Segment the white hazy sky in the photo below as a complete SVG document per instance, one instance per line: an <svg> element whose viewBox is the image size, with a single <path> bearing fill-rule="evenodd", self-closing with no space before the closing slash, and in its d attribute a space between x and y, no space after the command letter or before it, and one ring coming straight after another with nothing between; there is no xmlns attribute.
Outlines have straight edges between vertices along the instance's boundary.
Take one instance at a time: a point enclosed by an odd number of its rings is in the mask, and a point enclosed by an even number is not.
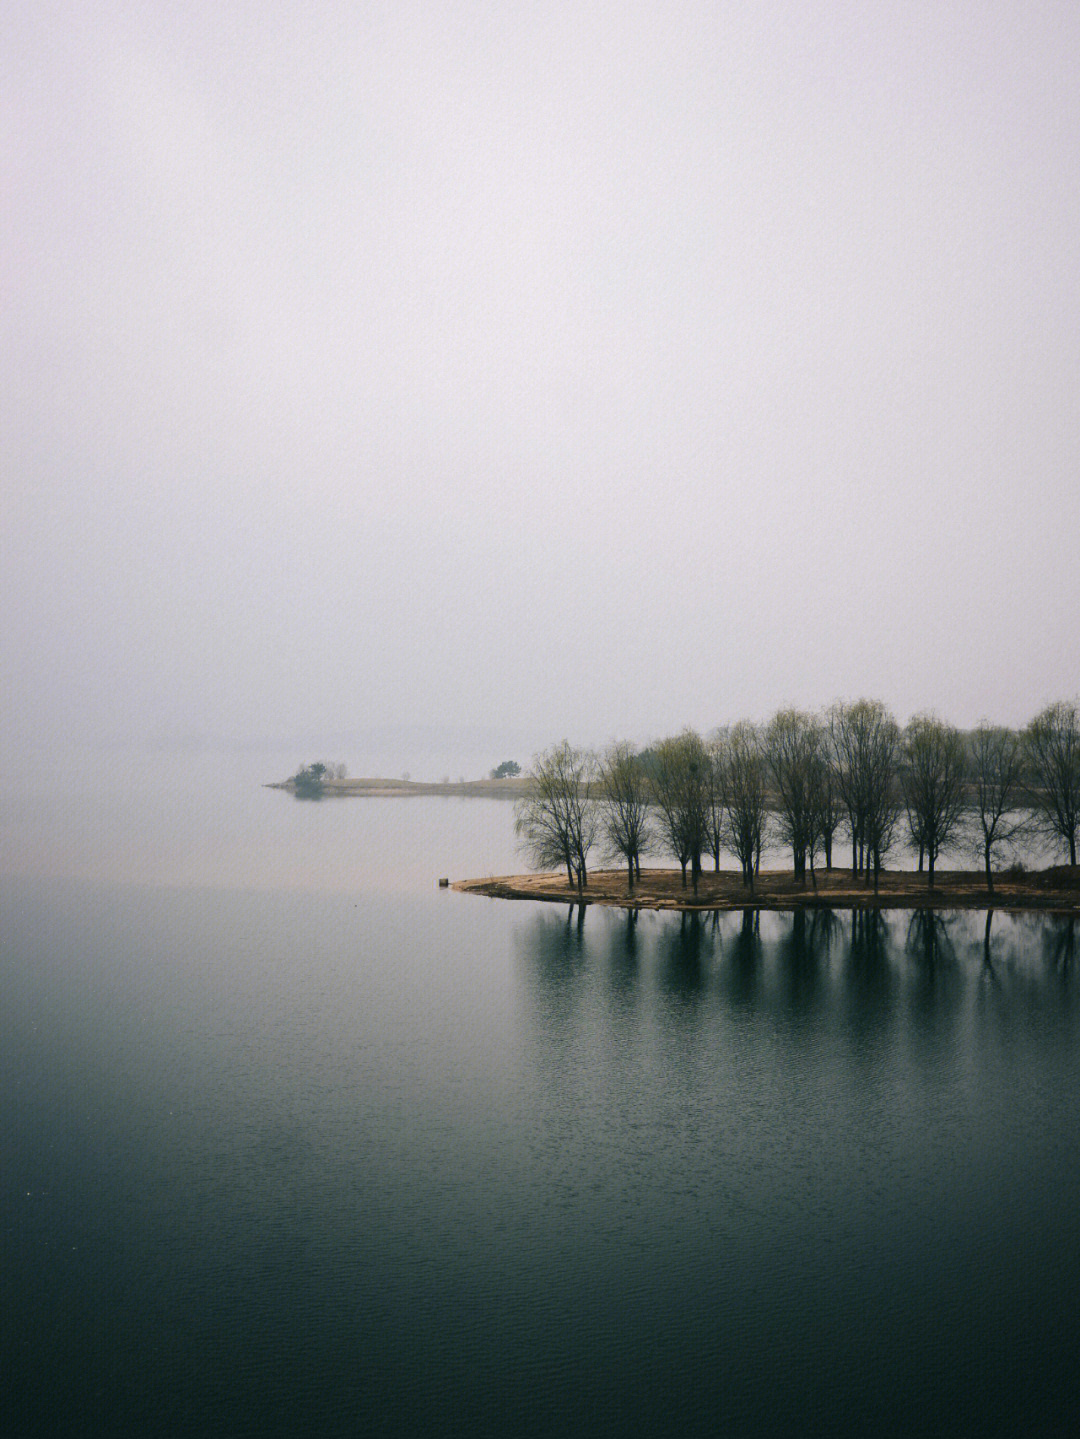
<svg viewBox="0 0 1080 1439"><path fill-rule="evenodd" d="M600 742L871 694L905 717L928 706L965 725L985 715L1013 723L1080 687L1080 4L887 0L490 4L464 0L13 3L0 59L3 547L0 623L4 732L15 747L62 734L280 736L424 726Z"/></svg>

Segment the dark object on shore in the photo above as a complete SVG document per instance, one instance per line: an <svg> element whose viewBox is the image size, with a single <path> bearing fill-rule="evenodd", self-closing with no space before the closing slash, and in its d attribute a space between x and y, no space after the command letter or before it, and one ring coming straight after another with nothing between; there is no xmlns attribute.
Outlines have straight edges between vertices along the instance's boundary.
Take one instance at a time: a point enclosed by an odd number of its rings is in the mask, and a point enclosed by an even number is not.
<svg viewBox="0 0 1080 1439"><path fill-rule="evenodd" d="M443 888L449 888L449 881L448 877L443 877L438 879L438 887Z"/></svg>

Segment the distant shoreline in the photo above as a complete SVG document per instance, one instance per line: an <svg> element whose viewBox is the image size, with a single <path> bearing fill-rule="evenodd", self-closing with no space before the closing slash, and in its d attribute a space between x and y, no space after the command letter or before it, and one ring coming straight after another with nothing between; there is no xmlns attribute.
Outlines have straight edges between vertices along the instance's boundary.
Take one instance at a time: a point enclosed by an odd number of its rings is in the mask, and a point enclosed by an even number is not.
<svg viewBox="0 0 1080 1439"><path fill-rule="evenodd" d="M449 886L456 891L498 898L643 909L684 911L753 910L785 911L821 907L837 909L968 909L1034 910L1080 916L1080 868L1059 867L1022 873L995 875L992 894L981 871L938 871L933 888L928 886L926 873L886 871L881 874L878 887L847 870L817 871L817 886L799 884L790 871L762 871L752 891L744 887L740 871L707 872L701 875L697 896L690 887L682 888L680 870L647 870L629 891L625 869L592 872L582 893L557 874L532 874L460 880Z"/></svg>
<svg viewBox="0 0 1080 1439"><path fill-rule="evenodd" d="M511 778L448 782L419 782L403 779L364 777L323 780L318 794L305 794L297 797L313 799L359 797L364 798L394 798L420 796L469 797L507 799L518 799L530 793L532 781L526 776ZM266 788L276 789L297 794L294 780L290 779L267 784Z"/></svg>

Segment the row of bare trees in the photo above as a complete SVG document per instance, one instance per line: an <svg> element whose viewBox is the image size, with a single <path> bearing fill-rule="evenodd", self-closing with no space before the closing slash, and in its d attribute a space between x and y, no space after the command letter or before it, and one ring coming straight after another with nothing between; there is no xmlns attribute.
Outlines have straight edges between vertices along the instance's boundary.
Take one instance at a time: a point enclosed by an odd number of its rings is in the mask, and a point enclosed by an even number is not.
<svg viewBox="0 0 1080 1439"><path fill-rule="evenodd" d="M915 716L903 730L881 702L863 700L836 704L819 715L786 708L761 727L743 721L706 739L690 729L640 750L623 741L598 754L562 743L535 757L532 792L519 802L515 826L534 867L566 870L571 885L586 887L588 854L598 842L605 859L625 862L630 887L641 877L642 855L663 851L676 857L685 885L697 888L706 854L718 871L722 851L733 854L750 889L766 843L778 842L791 850L795 877L815 881L818 859L832 869L835 841L842 834L850 840L852 870L878 880L887 854L900 835L909 840L932 886L939 856L949 846L963 848L981 861L992 890L994 861L1004 845L1038 835L1062 842L1074 867L1080 826L1080 711L1076 702L1060 702L1043 709L1022 732L986 723L964 734L930 713Z"/></svg>

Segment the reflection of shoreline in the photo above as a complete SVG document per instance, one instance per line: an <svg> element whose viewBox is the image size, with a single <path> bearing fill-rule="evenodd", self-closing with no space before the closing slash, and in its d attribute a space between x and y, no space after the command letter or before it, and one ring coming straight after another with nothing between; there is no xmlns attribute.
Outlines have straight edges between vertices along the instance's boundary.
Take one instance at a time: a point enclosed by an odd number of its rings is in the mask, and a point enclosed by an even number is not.
<svg viewBox="0 0 1080 1439"><path fill-rule="evenodd" d="M818 873L816 886L798 883L789 871L762 871L750 892L737 872L703 873L696 892L683 888L679 870L646 870L630 891L625 870L592 872L585 892L572 888L564 877L554 874L533 874L458 881L451 887L458 891L500 898L663 910L698 910L905 909L997 909L1007 911L1033 910L1070 915L1080 914L1080 869L1060 867L1014 875L997 875L992 893L980 871L938 871L931 889L924 873L882 872L877 886L842 869Z"/></svg>

